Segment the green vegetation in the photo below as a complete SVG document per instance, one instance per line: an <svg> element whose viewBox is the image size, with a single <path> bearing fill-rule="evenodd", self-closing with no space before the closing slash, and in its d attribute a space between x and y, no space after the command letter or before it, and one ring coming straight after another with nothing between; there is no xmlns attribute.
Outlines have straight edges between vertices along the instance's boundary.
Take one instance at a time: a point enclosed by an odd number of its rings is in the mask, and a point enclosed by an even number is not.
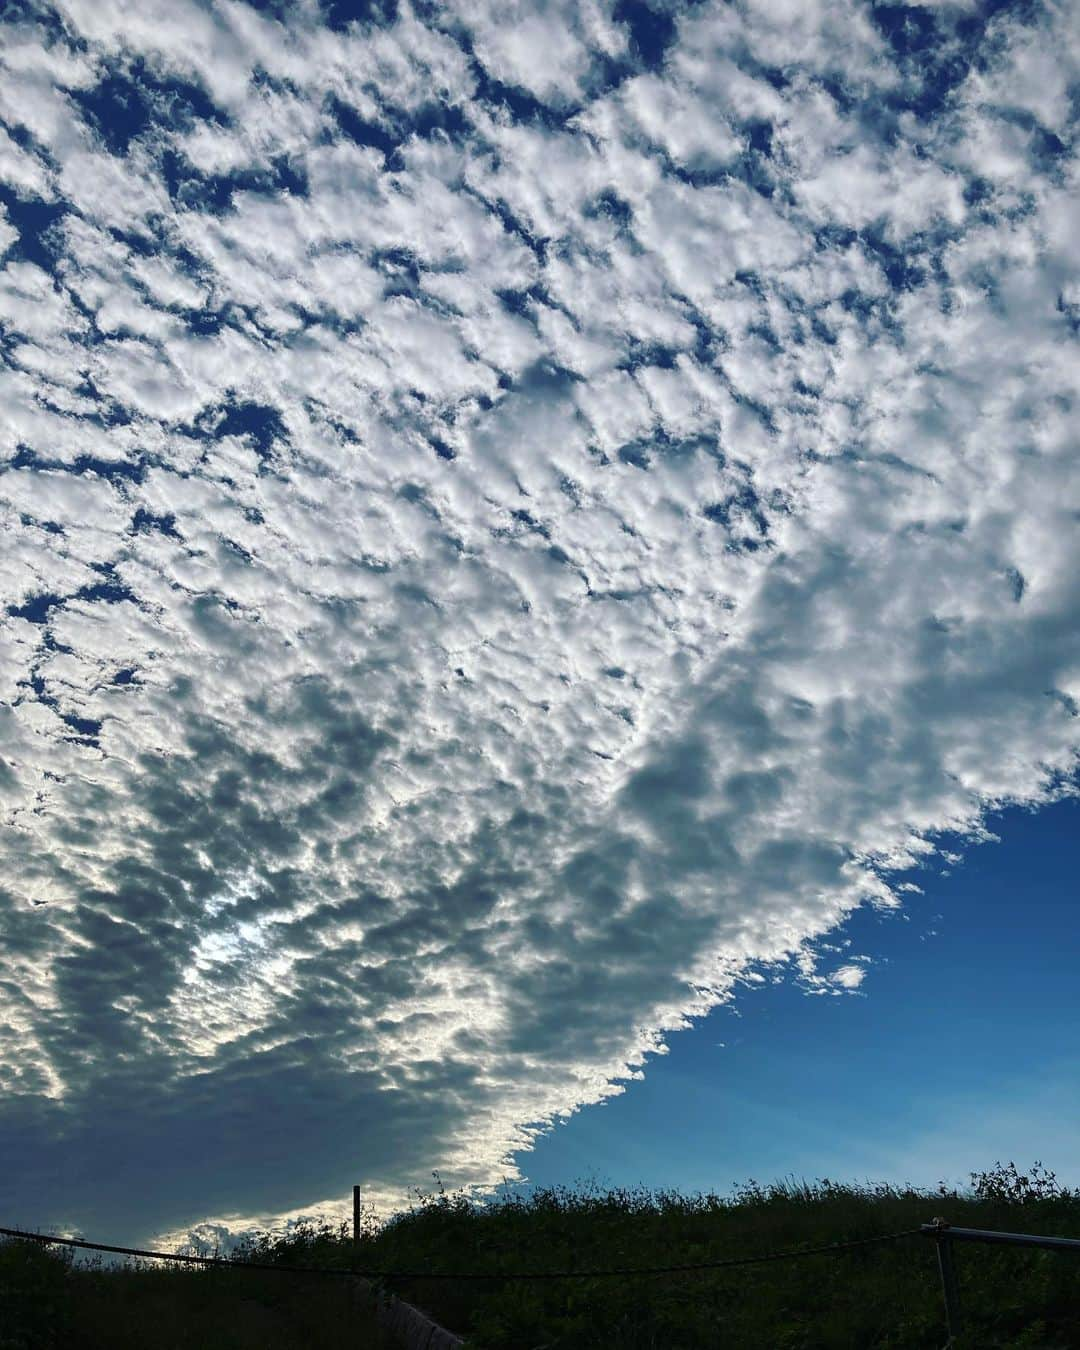
<svg viewBox="0 0 1080 1350"><path fill-rule="evenodd" d="M288 1275L210 1267L189 1268L156 1262L131 1262L119 1267L73 1260L70 1248L44 1247L35 1242L5 1241L0 1246L0 1350L312 1350L316 1347L346 1345L355 1350L391 1350L377 1331L370 1307L352 1308L346 1280L333 1277Z"/></svg>
<svg viewBox="0 0 1080 1350"><path fill-rule="evenodd" d="M892 1243L721 1272L519 1283L498 1278L505 1273L704 1262L846 1241L909 1229L940 1215L955 1225L1080 1237L1080 1192L1064 1189L1039 1164L1023 1175L1011 1163L974 1176L965 1191L817 1182L747 1183L728 1197L580 1187L547 1189L480 1202L438 1188L383 1225L367 1224L360 1259L367 1268L490 1274L482 1281L392 1280L386 1286L425 1309L479 1350L692 1350L719 1347L779 1350L940 1347L946 1340L934 1243L920 1235ZM12 1251L20 1251L15 1305L55 1308L56 1341L0 1339L1 1350L47 1350L51 1346L304 1346L378 1344L356 1326L344 1292L314 1278L232 1270L201 1272L76 1272L67 1262L19 1243L0 1250L0 1307L12 1306ZM965 1331L957 1347L1080 1347L1080 1256L1022 1248L958 1245L955 1250ZM302 1227L283 1240L266 1236L246 1246L247 1259L291 1265L348 1266L352 1246L342 1228ZM237 1308L271 1319L232 1333ZM300 1315L324 1318L299 1340ZM126 1329L138 1314L142 1332Z"/></svg>

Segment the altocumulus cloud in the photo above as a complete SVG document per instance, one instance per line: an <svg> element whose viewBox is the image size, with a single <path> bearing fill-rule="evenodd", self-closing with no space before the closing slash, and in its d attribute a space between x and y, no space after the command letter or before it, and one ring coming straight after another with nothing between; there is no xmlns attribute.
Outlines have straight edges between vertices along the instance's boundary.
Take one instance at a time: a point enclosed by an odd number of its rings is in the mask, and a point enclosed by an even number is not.
<svg viewBox="0 0 1080 1350"><path fill-rule="evenodd" d="M2 675L2 1199L5 1216L136 1234L319 1210L357 1179L386 1204L435 1166L457 1183L488 1183L544 1123L613 1092L688 1018L724 998L748 963L802 951L860 903L899 904L891 873L930 851L939 830L977 832L988 805L1042 801L1069 789L1080 725L1078 470L1077 8L1067 3L878 5L839 0L740 3L384 4L67 0L7 7L0 84ZM863 967L847 964L835 979L858 989Z"/></svg>

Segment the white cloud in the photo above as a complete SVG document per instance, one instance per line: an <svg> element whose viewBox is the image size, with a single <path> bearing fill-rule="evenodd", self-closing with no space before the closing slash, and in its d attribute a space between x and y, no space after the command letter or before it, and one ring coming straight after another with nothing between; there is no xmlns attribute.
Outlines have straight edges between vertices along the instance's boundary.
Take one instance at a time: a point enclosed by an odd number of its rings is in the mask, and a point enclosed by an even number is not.
<svg viewBox="0 0 1080 1350"><path fill-rule="evenodd" d="M536 6L526 3L455 6L460 19L466 22L479 59L489 75L502 82L525 90L543 102L562 105L575 103L582 95L595 55L617 55L625 46L625 34L604 15L604 7L592 0L582 4L553 3Z"/></svg>

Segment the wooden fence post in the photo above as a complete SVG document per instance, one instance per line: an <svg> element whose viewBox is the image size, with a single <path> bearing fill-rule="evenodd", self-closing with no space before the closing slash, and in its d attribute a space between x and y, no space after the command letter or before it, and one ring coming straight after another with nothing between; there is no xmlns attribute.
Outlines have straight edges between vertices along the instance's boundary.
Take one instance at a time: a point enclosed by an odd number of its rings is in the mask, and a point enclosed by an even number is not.
<svg viewBox="0 0 1080 1350"><path fill-rule="evenodd" d="M352 1299L354 1314L359 1311L360 1301L360 1278L355 1272L359 1269L360 1261L361 1199L361 1189L358 1184L353 1186L353 1223L352 1246L352 1266L354 1273L351 1281L352 1287Z"/></svg>

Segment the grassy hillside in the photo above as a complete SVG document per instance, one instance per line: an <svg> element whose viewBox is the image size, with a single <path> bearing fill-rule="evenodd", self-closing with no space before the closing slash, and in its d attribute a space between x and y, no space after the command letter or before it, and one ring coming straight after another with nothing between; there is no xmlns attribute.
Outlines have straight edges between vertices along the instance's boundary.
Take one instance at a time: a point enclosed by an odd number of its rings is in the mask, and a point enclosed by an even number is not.
<svg viewBox="0 0 1080 1350"><path fill-rule="evenodd" d="M162 1263L130 1263L122 1268L73 1262L67 1250L14 1241L0 1244L0 1350L313 1350L317 1347L346 1346L359 1350L391 1350L378 1333L370 1308L352 1309L346 1280L329 1277L281 1276L266 1272L166 1266Z"/></svg>
<svg viewBox="0 0 1080 1350"><path fill-rule="evenodd" d="M914 1228L939 1215L957 1225L1080 1237L1080 1194L1064 1190L1039 1166L1024 1176L1010 1165L974 1177L967 1192L831 1183L747 1184L728 1197L589 1188L546 1190L481 1206L442 1192L420 1197L413 1208L365 1238L363 1260L380 1268L498 1273L691 1263L843 1241ZM922 1236L893 1244L715 1273L534 1283L395 1281L389 1286L463 1334L477 1350L575 1350L589 1346L620 1350L712 1350L716 1347L808 1350L812 1347L941 1347L946 1340L935 1246ZM967 1245L955 1251L970 1347L1080 1347L1080 1259L1072 1254ZM326 1232L306 1235L289 1258L283 1243L264 1246L284 1259L343 1260L342 1244Z"/></svg>
<svg viewBox="0 0 1080 1350"><path fill-rule="evenodd" d="M438 1191L363 1237L362 1262L373 1267L489 1274L477 1282L394 1281L388 1286L465 1335L477 1350L568 1350L581 1347L641 1350L866 1348L940 1347L946 1338L935 1251L927 1238L722 1272L520 1283L498 1278L504 1273L701 1262L867 1237L913 1228L939 1215L958 1225L1080 1237L1080 1193L1063 1190L1040 1167L1023 1176L1010 1165L976 1176L966 1192L831 1183L747 1184L728 1197L597 1189L551 1189L482 1205ZM57 1346L210 1346L373 1345L370 1328L347 1332L351 1317L344 1292L254 1271L96 1273L88 1282L59 1260L35 1252L41 1296L62 1310L66 1328ZM1080 1347L1080 1258L1066 1253L966 1245L955 1249L966 1332L960 1344L972 1347ZM342 1230L307 1228L284 1241L265 1238L247 1248L249 1258L286 1264L348 1265L351 1248ZM235 1307L253 1320L247 1339L223 1339L211 1331L232 1325ZM133 1318L141 1308L141 1338L108 1337L112 1319ZM202 1320L183 1341L175 1329L195 1308ZM310 1315L309 1340L283 1339ZM166 1321L174 1339L159 1339ZM23 1345L0 1338L2 1350ZM0 1287L0 1308L10 1299Z"/></svg>

